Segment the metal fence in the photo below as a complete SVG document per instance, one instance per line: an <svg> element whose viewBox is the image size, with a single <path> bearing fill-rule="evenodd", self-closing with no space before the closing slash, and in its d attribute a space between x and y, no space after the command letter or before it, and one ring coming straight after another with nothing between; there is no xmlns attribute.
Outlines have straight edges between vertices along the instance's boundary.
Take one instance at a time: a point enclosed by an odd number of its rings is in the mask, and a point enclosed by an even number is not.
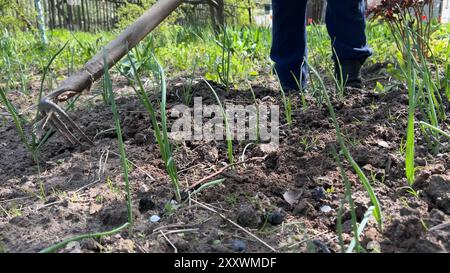
<svg viewBox="0 0 450 273"><path fill-rule="evenodd" d="M44 11L46 27L50 29L61 28L66 28L70 30L96 31L103 30L111 30L119 20L118 15L118 9L127 2L142 5L141 0L40 0ZM25 17L33 18L35 13L35 0L16 0L23 8Z"/></svg>

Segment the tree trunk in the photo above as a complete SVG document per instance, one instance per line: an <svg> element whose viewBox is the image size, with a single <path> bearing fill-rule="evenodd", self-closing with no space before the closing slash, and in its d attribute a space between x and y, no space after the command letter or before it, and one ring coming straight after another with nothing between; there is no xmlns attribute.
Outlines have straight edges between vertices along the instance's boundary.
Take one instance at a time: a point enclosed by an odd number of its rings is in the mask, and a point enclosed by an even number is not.
<svg viewBox="0 0 450 273"><path fill-rule="evenodd" d="M56 8L57 12L58 22L58 27L61 28L63 27L64 22L63 18L64 20L63 14L64 16L64 10L62 4L62 2L57 0L57 3L55 3Z"/></svg>
<svg viewBox="0 0 450 273"><path fill-rule="evenodd" d="M318 23L322 22L325 9L326 1L322 0L313 0L308 2L308 6L307 15L308 21L312 20L313 22Z"/></svg>
<svg viewBox="0 0 450 273"><path fill-rule="evenodd" d="M67 21L68 29L72 31L74 30L73 27L73 12L72 5L69 5L66 1L67 13Z"/></svg>
<svg viewBox="0 0 450 273"><path fill-rule="evenodd" d="M95 27L95 28L96 33L98 30L98 26L100 26L100 17L99 13L100 13L99 9L98 0L95 0L95 4L96 16L95 25L94 23Z"/></svg>
<svg viewBox="0 0 450 273"><path fill-rule="evenodd" d="M216 0L216 1L218 5L216 9L217 21L220 27L221 28L225 27L225 21L224 0Z"/></svg>
<svg viewBox="0 0 450 273"><path fill-rule="evenodd" d="M213 5L210 5L209 8L210 10L211 24L214 32L217 34L220 32L220 28L219 28L217 23L216 20L216 11Z"/></svg>
<svg viewBox="0 0 450 273"><path fill-rule="evenodd" d="M225 19L224 4L224 0L216 0L214 1L210 0L206 3L208 3L210 10L211 21L213 29L216 35L217 34L221 32L221 31L225 26Z"/></svg>
<svg viewBox="0 0 450 273"><path fill-rule="evenodd" d="M37 13L37 22L40 35L41 41L44 45L47 45L48 41L47 40L45 28L45 20L43 11L42 6L41 0L35 0L35 6Z"/></svg>
<svg viewBox="0 0 450 273"><path fill-rule="evenodd" d="M56 17L55 15L56 11L55 6L55 2L54 0L50 0L51 14L51 28L56 28Z"/></svg>
<svg viewBox="0 0 450 273"><path fill-rule="evenodd" d="M252 1L248 0L248 12L249 20L249 24L252 25L252 7L251 2Z"/></svg>

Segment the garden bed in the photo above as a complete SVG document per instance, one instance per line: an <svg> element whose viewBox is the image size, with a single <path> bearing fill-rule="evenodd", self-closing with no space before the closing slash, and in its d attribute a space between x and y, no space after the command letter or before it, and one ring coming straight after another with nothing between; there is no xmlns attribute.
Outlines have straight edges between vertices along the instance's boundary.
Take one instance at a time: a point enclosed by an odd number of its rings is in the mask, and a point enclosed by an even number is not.
<svg viewBox="0 0 450 273"><path fill-rule="evenodd" d="M179 206L167 205L175 197L151 129L151 123L147 113L124 78L115 76L113 89L118 95L117 103L122 125L126 151L130 164L130 174L135 222L132 228L112 236L69 243L61 252L174 252L175 248L179 252L269 252L272 248L279 252L340 252L336 222L338 209L344 193L344 185L330 148L337 145L335 129L326 107L310 106L304 110L299 96L294 96L293 123L285 125L281 112L280 145L273 151L263 144L252 144L245 149L245 159L265 157L228 169L219 176L226 179L222 184L206 189ZM64 239L86 233L109 230L127 222L123 177L118 148L111 108L87 93L82 102L70 115L95 142L95 146L72 146L56 133L39 153L40 171L21 141L14 126L7 116L0 129L0 182L0 204L2 208L0 223L0 250L10 252L36 252ZM450 146L448 140L443 140L440 151L432 155L418 129L416 133L416 182L413 187L419 193L417 197L408 192L402 143L406 142L408 95L404 87L398 85L382 95L374 92L376 80L388 86L389 78L382 66L375 66L363 75L369 81L365 90L348 90L344 100L332 102L351 154L368 177L380 202L383 213L383 229L371 218L361 237L361 245L369 251L394 252L448 252L450 248ZM178 167L181 184L184 188L221 169L227 161L226 141L188 141L174 143L173 153ZM352 189L358 221L362 220L371 203L366 191L348 164L344 164ZM257 99L266 104L281 104L278 84L269 78L252 84ZM227 94L220 85L213 85L222 102L230 101L242 105L254 104L249 90L232 90ZM168 83L168 110L181 103L180 93L187 80L182 78L173 78ZM200 81L194 85L194 96L201 96L204 103L216 104L215 98L205 83ZM343 239L347 245L352 238L350 213L347 207L343 214ZM241 156L248 142L235 142L232 149L235 159ZM20 95L11 100L23 109L33 104ZM287 192L296 195L291 205L285 198ZM156 223L149 220L154 214L161 218ZM99 94L98 87L94 87L91 94ZM262 216L272 214L269 222ZM282 218L278 225L273 216ZM154 94L155 101L161 94ZM253 236L241 229L246 228ZM328 83L329 90L335 89Z"/></svg>

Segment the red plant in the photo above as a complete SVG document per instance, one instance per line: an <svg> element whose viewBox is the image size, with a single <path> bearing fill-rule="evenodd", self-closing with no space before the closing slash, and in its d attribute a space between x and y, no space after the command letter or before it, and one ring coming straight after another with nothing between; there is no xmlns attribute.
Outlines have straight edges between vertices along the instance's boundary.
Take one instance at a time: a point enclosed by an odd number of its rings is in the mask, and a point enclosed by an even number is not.
<svg viewBox="0 0 450 273"><path fill-rule="evenodd" d="M402 52L403 46L400 40L405 41L407 28L411 29L416 37L414 37L424 55L428 57L429 44L431 33L431 20L433 17L433 8L434 0L382 0L378 4L368 9L368 15L375 19L380 18L384 21L387 22L396 40L397 45Z"/></svg>

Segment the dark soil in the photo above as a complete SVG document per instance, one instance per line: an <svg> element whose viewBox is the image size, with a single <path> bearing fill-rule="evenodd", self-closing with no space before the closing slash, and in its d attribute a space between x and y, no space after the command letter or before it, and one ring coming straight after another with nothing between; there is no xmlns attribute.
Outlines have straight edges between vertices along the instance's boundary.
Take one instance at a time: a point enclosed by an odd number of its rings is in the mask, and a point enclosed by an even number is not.
<svg viewBox="0 0 450 273"><path fill-rule="evenodd" d="M39 168L21 142L12 121L6 117L0 128L0 252L35 252L68 238L90 232L105 231L124 224L127 220L123 177L115 131L111 108L103 103L100 96L91 98L100 87L94 88L70 115L95 142L95 146L71 146L57 133L43 146L39 155ZM220 177L226 178L224 184L206 189L192 198L197 201L209 205L228 219L246 228L279 252L340 252L336 226L337 212L344 193L344 185L331 152L331 147L336 145L335 131L326 108L313 106L302 110L300 97L294 96L293 125L283 124L280 130L280 146L273 152L262 144L249 145L245 153L245 159L267 156L264 161L250 162L225 171ZM417 182L413 188L420 193L418 198L408 192L400 146L405 140L406 121L408 97L405 89L398 85L385 94L376 94L371 91L349 90L344 100L333 104L352 155L369 178L382 206L384 223L381 230L372 217L362 235L362 246L370 251L378 248L382 252L448 252L450 248L450 152L448 140L442 139L440 150L432 154L418 129L416 147ZM132 188L135 223L131 232L127 229L117 235L71 243L60 251L67 252L174 252L170 242L181 252L269 252L267 247L224 219L193 201L177 206L169 205L174 195L151 129L149 116L126 82L117 76L114 83L127 155L132 163L129 176ZM172 143L183 189L220 169L227 162L226 141L189 141ZM343 161L351 183L359 222L371 204L367 193L350 166ZM252 86L260 103L280 104L277 85L272 79ZM251 93L244 90L225 93L219 85L214 85L223 101L246 105L253 104ZM184 79L173 79L168 86L168 109L180 103ZM217 104L206 84L200 82L195 85L195 96L203 96L203 104ZM350 214L347 207L343 215L344 241L347 245L352 238ZM386 75L381 66L366 72L367 79ZM236 160L248 143L235 141L233 146ZM288 191L296 192L298 200L290 205L283 196ZM33 103L17 95L13 101L25 107ZM368 81L366 90L373 90L376 81ZM156 214L161 218L155 223L149 219ZM329 205L330 211L321 209ZM312 104L314 98L306 98ZM153 95L154 102L159 95Z"/></svg>

